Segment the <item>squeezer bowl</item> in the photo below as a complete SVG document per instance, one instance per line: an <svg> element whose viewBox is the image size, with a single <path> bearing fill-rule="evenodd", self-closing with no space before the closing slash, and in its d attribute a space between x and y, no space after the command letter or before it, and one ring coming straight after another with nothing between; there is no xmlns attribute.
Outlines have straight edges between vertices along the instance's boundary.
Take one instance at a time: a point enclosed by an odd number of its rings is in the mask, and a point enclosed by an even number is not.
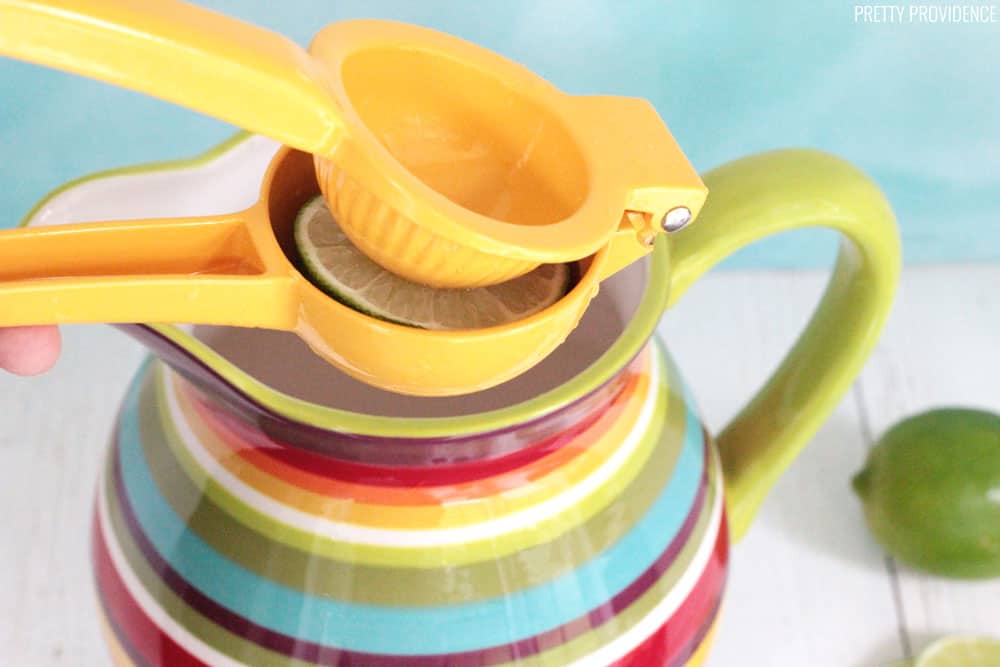
<svg viewBox="0 0 1000 667"><path fill-rule="evenodd" d="M411 281L441 288L467 288L497 284L517 277L534 269L539 262L488 254L435 233L401 214L378 198L330 161L316 158L316 170L322 193L334 217L355 246L384 268Z"/></svg>
<svg viewBox="0 0 1000 667"><path fill-rule="evenodd" d="M386 268L415 282L438 287L472 287L504 282L544 263L568 263L588 258L610 244L623 220L640 221L624 251L612 251L617 267L646 254L671 211L690 222L704 203L707 190L651 104L638 98L568 95L524 67L473 43L420 26L377 20L343 21L319 30L307 51L280 35L177 0L78 0L52 3L33 0L0 0L0 54L85 75L180 104L268 136L314 157L321 188L341 226L360 249Z"/></svg>
<svg viewBox="0 0 1000 667"><path fill-rule="evenodd" d="M639 211L652 221L652 231L670 208L684 206L695 212L705 198L703 185L651 105L644 100L615 97L582 97L565 94L527 69L484 48L438 32L400 24L364 21L330 25L318 33L309 50L327 69L333 100L340 113L342 134L331 152L314 157L319 184L335 218L358 248L383 267L416 283L453 288L484 286L510 280L543 263L570 262L592 255L607 244L627 210Z"/></svg>

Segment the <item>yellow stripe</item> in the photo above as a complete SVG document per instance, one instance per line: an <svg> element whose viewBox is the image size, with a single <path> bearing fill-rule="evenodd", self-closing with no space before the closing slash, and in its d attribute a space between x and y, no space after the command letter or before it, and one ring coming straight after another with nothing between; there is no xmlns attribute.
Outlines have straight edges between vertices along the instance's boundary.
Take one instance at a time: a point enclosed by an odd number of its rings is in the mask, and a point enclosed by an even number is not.
<svg viewBox="0 0 1000 667"><path fill-rule="evenodd" d="M406 506L363 503L351 498L338 498L320 494L295 486L269 474L237 455L196 415L175 378L164 390L172 392L189 426L205 450L222 466L239 480L261 493L306 513L330 520L377 528L411 530L456 528L493 519L519 511L550 499L592 474L608 460L633 429L643 405L649 396L651 385L648 372L637 378L638 385L614 424L588 448L557 469L538 479L525 479L523 486L477 500L439 505Z"/></svg>
<svg viewBox="0 0 1000 667"><path fill-rule="evenodd" d="M103 637L106 644L113 663L115 667L136 667L120 643L116 635L110 626L103 609L98 609L98 616Z"/></svg>
<svg viewBox="0 0 1000 667"><path fill-rule="evenodd" d="M712 647L721 614L721 612L717 612L716 617L709 630L697 649L692 655L684 667L701 667L707 659Z"/></svg>
<svg viewBox="0 0 1000 667"><path fill-rule="evenodd" d="M397 567L439 567L491 560L554 539L589 519L617 497L634 479L663 435L667 397L665 363L658 349L657 376L652 381L660 383L664 406L657 407L637 449L622 468L587 497L563 511L510 532L471 542L415 547L394 547L374 544L333 540L316 532L307 532L282 522L248 505L209 476L180 443L180 437L167 417L162 392L163 382L158 382L162 429L174 455L195 486L201 489L217 505L249 528L294 548L336 560ZM162 367L155 370L162 376Z"/></svg>

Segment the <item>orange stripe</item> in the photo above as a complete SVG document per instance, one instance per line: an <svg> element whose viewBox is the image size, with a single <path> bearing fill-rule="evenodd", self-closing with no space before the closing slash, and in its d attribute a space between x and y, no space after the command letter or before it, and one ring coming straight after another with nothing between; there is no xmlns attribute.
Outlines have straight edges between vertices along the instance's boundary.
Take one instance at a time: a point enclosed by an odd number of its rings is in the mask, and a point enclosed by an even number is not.
<svg viewBox="0 0 1000 667"><path fill-rule="evenodd" d="M417 506L476 500L522 487L527 483L537 481L564 465L590 447L613 426L635 393L638 381L631 381L601 417L564 446L526 465L496 476L462 483L432 487L388 487L350 482L312 474L266 455L257 446L248 444L229 429L208 409L186 396L182 399L186 417L204 420L230 452L239 456L262 471L282 482L329 497L351 499L383 505ZM192 410L198 414L192 417Z"/></svg>
<svg viewBox="0 0 1000 667"><path fill-rule="evenodd" d="M130 659L125 650L120 643L115 633L111 628L103 609L98 609L98 616L102 633L104 639L114 667L135 667L135 663Z"/></svg>
<svg viewBox="0 0 1000 667"><path fill-rule="evenodd" d="M580 434L575 442L526 467L495 478L480 480L457 486L448 493L442 505L439 495L445 487L429 489L396 489L361 485L333 480L323 480L337 489L339 495L321 495L291 485L268 474L238 454L194 414L190 399L173 383L173 394L178 398L189 425L204 448L233 475L259 492L305 512L330 519L374 527L408 529L455 527L496 518L546 500L588 476L609 458L632 429L651 386L649 371L637 374L634 387L591 428ZM403 500L397 506L387 502L388 498Z"/></svg>

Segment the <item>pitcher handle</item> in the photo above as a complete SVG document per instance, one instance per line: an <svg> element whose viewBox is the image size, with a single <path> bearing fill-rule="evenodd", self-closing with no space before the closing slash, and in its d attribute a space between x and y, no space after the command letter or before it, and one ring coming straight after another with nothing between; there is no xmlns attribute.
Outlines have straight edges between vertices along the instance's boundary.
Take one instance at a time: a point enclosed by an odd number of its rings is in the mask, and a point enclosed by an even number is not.
<svg viewBox="0 0 1000 667"><path fill-rule="evenodd" d="M710 194L699 218L687 228L671 236L673 258L670 304L674 303L699 276L734 251L764 237L784 231L817 226L832 228L843 236L836 264L822 299L800 338L759 392L719 434L717 440L725 475L728 515L734 539L741 538L772 485L829 416L856 377L876 341L889 312L900 271L900 245L893 212L878 186L858 169L838 158L815 150L790 149L762 153L733 161L707 173L704 178Z"/></svg>

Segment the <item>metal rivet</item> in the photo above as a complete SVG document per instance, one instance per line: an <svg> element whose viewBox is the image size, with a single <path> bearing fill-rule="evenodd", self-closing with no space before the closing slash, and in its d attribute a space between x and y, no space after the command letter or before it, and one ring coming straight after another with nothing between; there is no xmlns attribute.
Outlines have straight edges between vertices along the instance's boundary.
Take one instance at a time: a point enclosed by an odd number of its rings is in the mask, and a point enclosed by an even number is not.
<svg viewBox="0 0 1000 667"><path fill-rule="evenodd" d="M678 231L685 227L692 219L691 211L686 207L676 207L667 212L664 216L662 222L662 226L665 231L669 233Z"/></svg>

